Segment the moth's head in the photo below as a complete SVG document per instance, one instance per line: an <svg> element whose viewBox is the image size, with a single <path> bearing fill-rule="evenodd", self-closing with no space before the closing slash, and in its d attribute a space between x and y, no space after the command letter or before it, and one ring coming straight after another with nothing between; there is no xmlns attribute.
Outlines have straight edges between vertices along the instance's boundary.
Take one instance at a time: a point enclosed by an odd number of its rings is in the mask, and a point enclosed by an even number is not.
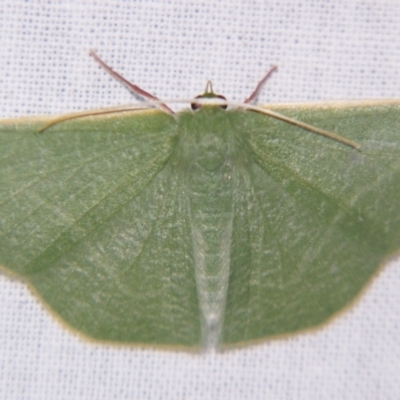
<svg viewBox="0 0 400 400"><path fill-rule="evenodd" d="M206 87L204 93L195 97L195 99L210 99L208 100L217 99L225 100L227 99L223 96L219 94L214 93L212 86L212 82L208 81L206 85ZM227 109L227 105L225 104L217 105L219 104L212 104L212 101L208 104L199 102L200 103L194 102L192 102L191 105L192 110L196 111L203 107L218 107L223 109Z"/></svg>

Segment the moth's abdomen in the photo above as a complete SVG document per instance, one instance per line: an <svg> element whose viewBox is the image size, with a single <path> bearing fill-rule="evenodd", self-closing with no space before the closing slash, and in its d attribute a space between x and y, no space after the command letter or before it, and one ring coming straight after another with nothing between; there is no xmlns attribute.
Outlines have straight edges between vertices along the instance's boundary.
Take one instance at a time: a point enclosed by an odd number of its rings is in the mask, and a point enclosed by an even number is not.
<svg viewBox="0 0 400 400"><path fill-rule="evenodd" d="M186 172L187 192L195 269L199 302L202 316L202 321L204 344L209 347L217 346L223 322L229 274L233 214L232 187L233 166L231 146L228 139L216 134L207 133L197 141L195 148L191 152L192 156Z"/></svg>

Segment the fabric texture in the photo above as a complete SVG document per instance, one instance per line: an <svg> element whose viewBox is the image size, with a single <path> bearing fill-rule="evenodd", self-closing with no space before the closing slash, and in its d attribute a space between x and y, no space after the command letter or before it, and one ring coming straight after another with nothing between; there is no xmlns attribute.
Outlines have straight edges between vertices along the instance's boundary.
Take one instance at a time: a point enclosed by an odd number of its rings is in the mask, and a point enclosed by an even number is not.
<svg viewBox="0 0 400 400"><path fill-rule="evenodd" d="M396 1L247 1L225 0L210 2L162 0L144 1L2 1L0 9L0 35L2 42L0 57L0 117L13 117L25 115L50 114L136 102L125 89L101 70L88 53L93 48L108 63L127 78L162 99L189 98L202 92L208 79L212 79L215 91L234 101L243 101L272 64L280 67L259 97L259 103L393 98L400 98L400 3ZM222 353L190 354L179 352L102 345L83 340L60 324L21 282L0 273L0 399L274 399L400 399L398 376L400 365L400 263L395 261L386 266L354 306L326 326L313 332Z"/></svg>

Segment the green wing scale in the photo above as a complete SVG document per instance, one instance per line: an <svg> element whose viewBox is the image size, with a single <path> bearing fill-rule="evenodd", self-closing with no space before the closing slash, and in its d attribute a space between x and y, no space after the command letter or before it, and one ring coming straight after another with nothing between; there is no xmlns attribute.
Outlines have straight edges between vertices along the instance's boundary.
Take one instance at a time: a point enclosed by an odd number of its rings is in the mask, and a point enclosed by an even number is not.
<svg viewBox="0 0 400 400"><path fill-rule="evenodd" d="M340 133L362 145L360 151L281 122L256 115L257 124L240 136L240 142L248 151L248 162L238 175L238 195L236 200L231 257L231 274L228 292L223 335L223 342L231 344L294 332L321 324L354 300L384 260L400 248L400 160L399 156L400 110L399 105L362 107L280 108L279 113Z"/></svg>
<svg viewBox="0 0 400 400"><path fill-rule="evenodd" d="M322 324L354 300L385 260L400 248L400 106L398 102L315 107L278 107L273 109L287 116L340 134L360 144L360 150L258 113L242 109L226 110L213 106L177 114L176 118L161 111L136 112L72 120L58 124L38 135L45 119L8 120L0 123L0 265L27 282L50 309L73 329L97 340L119 343L180 347L229 346L300 331Z"/></svg>

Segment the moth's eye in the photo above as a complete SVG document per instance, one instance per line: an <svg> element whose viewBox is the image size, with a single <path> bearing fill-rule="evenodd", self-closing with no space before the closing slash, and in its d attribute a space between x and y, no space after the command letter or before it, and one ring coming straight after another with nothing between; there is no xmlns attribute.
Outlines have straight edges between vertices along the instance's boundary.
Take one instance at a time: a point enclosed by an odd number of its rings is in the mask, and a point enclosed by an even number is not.
<svg viewBox="0 0 400 400"><path fill-rule="evenodd" d="M224 96L220 95L216 95L216 97L226 101L226 98ZM223 109L227 109L228 106L226 104L224 105L219 106Z"/></svg>
<svg viewBox="0 0 400 400"><path fill-rule="evenodd" d="M201 108L202 106L202 104L198 103L191 103L191 107L193 111L195 111ZM204 96L197 96L194 98L201 98Z"/></svg>
<svg viewBox="0 0 400 400"><path fill-rule="evenodd" d="M212 97L208 96L200 95L198 96L196 96L195 99L200 98L209 98L207 99L218 98L223 100L227 100L226 99L224 96L220 95L213 95ZM203 105L203 104L193 102L195 103L191 103L191 109L195 111L200 109ZM223 109L227 109L227 105L221 105L219 106Z"/></svg>

